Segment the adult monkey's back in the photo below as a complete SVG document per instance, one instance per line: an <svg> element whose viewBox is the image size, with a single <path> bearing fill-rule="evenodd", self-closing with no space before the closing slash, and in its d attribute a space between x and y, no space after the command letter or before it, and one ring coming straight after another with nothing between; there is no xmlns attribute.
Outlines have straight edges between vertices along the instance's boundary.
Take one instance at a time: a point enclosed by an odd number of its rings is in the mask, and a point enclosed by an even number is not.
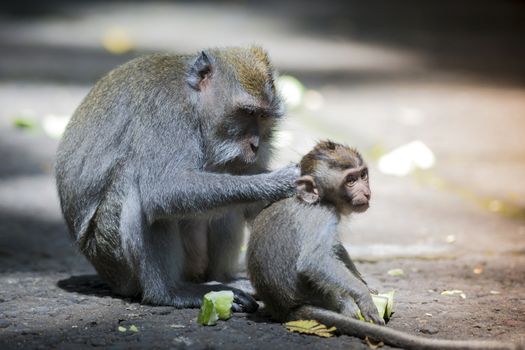
<svg viewBox="0 0 525 350"><path fill-rule="evenodd" d="M208 280L226 281L234 275L245 219L244 207L248 204L279 199L293 193L298 172L295 165L267 173L272 131L282 112L281 102L275 91L273 71L265 52L258 47L209 50L193 56L153 55L133 60L110 72L97 83L74 113L58 148L56 170L57 184L62 210L70 231L82 252L116 293L126 296L140 296L145 303L192 307L199 306L203 293L226 287L201 284ZM251 297L235 289L236 309L254 310L257 304Z"/></svg>

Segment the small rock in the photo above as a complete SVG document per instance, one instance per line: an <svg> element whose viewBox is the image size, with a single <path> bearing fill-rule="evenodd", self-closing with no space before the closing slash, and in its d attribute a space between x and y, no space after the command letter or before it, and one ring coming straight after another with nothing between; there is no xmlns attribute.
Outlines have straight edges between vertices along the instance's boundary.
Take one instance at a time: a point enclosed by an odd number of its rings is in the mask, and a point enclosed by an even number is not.
<svg viewBox="0 0 525 350"><path fill-rule="evenodd" d="M6 320L1 320L0 318L0 329L9 327L11 324L12 323Z"/></svg>
<svg viewBox="0 0 525 350"><path fill-rule="evenodd" d="M43 306L39 306L29 309L29 312L36 314L49 314L51 310L49 307Z"/></svg>
<svg viewBox="0 0 525 350"><path fill-rule="evenodd" d="M190 346L194 343L193 342L192 340L188 338L183 336L180 336L173 339L173 342L175 345Z"/></svg>
<svg viewBox="0 0 525 350"><path fill-rule="evenodd" d="M429 326L422 328L419 331L424 334L428 334L431 335L436 334L440 331L437 328Z"/></svg>
<svg viewBox="0 0 525 350"><path fill-rule="evenodd" d="M177 329L184 328L185 328L185 326L180 324L171 324L170 327L173 328Z"/></svg>

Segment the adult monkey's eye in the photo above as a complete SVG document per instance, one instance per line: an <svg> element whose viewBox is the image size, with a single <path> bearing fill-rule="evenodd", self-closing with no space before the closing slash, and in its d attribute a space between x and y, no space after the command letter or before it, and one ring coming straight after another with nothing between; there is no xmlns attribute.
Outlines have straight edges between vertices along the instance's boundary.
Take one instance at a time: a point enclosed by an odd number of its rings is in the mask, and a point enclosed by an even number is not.
<svg viewBox="0 0 525 350"><path fill-rule="evenodd" d="M368 172L369 171L365 170L361 173L361 179L366 180L368 179Z"/></svg>
<svg viewBox="0 0 525 350"><path fill-rule="evenodd" d="M253 108L245 108L244 111L243 111L246 116L251 117L255 117L257 114L257 110Z"/></svg>

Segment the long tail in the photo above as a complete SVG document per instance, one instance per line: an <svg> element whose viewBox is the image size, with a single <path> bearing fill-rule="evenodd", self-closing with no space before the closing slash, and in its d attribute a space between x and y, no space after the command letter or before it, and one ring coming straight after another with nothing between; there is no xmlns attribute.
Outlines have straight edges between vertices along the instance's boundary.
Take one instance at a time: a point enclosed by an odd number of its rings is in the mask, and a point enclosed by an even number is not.
<svg viewBox="0 0 525 350"><path fill-rule="evenodd" d="M495 341L485 341L469 340L461 341L425 338L421 336L417 336L383 326L380 326L343 316L335 312L312 306L302 306L292 313L295 319L313 319L328 326L335 326L341 333L362 338L367 337L380 341L388 345L405 349L424 350L525 350L524 345Z"/></svg>

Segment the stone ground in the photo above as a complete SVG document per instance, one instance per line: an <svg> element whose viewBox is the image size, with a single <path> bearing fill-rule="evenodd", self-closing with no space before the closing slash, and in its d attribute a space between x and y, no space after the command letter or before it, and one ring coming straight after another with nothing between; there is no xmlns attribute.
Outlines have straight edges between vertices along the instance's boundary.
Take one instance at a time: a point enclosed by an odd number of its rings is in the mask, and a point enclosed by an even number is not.
<svg viewBox="0 0 525 350"><path fill-rule="evenodd" d="M295 76L310 90L299 107L291 110L279 133L275 167L297 160L318 138L329 138L357 146L371 163L373 206L368 212L343 224L342 237L371 285L380 290L397 289L395 313L387 326L423 336L456 339L484 338L519 341L525 333L525 49L522 42L525 32L525 5L518 1L443 1L422 6L416 0L367 2L347 1L305 5L301 2L268 2L263 6L253 2L184 3L78 2L73 6L56 0L44 5L6 1L0 5L0 257L0 349L168 348L283 349L298 348L325 349L368 348L359 339L343 336L326 339L290 333L261 315L238 315L212 328L195 325L197 311L147 306L113 295L74 249L61 218L51 169L57 141L37 128L27 131L12 127L15 117L33 117L40 122L58 115L70 115L97 78L116 65L142 53L154 51L190 52L203 47L255 43L265 46L281 72ZM415 140L423 141L437 158L434 167L401 176L388 175L377 166L379 158L396 147ZM129 42L131 53L111 54L102 43L114 50L115 43ZM465 297L440 295L444 290L461 290ZM118 326L136 325L138 332L118 332ZM402 268L404 276L390 276L387 271Z"/></svg>

